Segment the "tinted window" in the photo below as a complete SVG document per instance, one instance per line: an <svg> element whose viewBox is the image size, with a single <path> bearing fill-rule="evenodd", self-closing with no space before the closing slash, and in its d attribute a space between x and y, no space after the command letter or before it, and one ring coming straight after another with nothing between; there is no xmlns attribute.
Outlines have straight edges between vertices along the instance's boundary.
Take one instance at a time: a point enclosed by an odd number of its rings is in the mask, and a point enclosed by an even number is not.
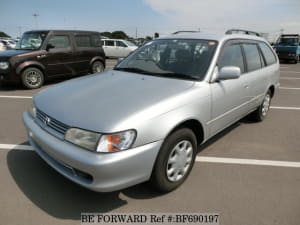
<svg viewBox="0 0 300 225"><path fill-rule="evenodd" d="M268 44L263 43L259 43L259 45L261 49L267 64L268 65L272 64L276 62L276 58L274 54L271 49L266 45Z"/></svg>
<svg viewBox="0 0 300 225"><path fill-rule="evenodd" d="M91 37L88 35L76 35L75 37L76 45L79 47L90 47L92 46L91 41Z"/></svg>
<svg viewBox="0 0 300 225"><path fill-rule="evenodd" d="M94 47L101 47L101 40L99 36L97 35L91 35L91 40L93 48Z"/></svg>
<svg viewBox="0 0 300 225"><path fill-rule="evenodd" d="M244 64L242 52L240 45L236 44L233 45L225 46L222 52L218 63L219 69L226 66L235 66L240 68L242 73L245 71L244 66Z"/></svg>
<svg viewBox="0 0 300 225"><path fill-rule="evenodd" d="M120 47L126 47L128 46L123 43L124 42L118 41L116 41L116 45Z"/></svg>
<svg viewBox="0 0 300 225"><path fill-rule="evenodd" d="M114 46L114 41L112 41L106 40L105 43L106 46Z"/></svg>
<svg viewBox="0 0 300 225"><path fill-rule="evenodd" d="M56 35L52 37L51 37L49 41L48 40L48 44L50 44L54 46L54 48L66 48L70 47L70 43L69 38L67 35Z"/></svg>
<svg viewBox="0 0 300 225"><path fill-rule="evenodd" d="M253 71L257 69L261 68L261 60L259 52L256 44L243 44L244 49L247 63L248 72Z"/></svg>

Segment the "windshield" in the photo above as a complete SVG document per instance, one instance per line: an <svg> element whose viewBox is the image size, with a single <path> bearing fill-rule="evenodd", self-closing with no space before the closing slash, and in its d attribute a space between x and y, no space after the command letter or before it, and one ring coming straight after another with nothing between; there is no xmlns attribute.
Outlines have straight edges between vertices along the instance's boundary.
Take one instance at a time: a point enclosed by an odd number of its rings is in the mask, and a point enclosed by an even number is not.
<svg viewBox="0 0 300 225"><path fill-rule="evenodd" d="M120 70L158 76L178 78L186 79L201 80L203 79L209 66L212 57L217 46L217 42L211 40L189 39L158 39L148 43L144 46L137 50L114 68L116 70Z"/></svg>
<svg viewBox="0 0 300 225"><path fill-rule="evenodd" d="M26 34L25 32L21 39L18 43L17 49L32 50L38 50L42 46L43 42L47 35L45 32L27 32Z"/></svg>
<svg viewBox="0 0 300 225"><path fill-rule="evenodd" d="M136 47L136 45L130 41L126 40L124 40L127 45L130 46Z"/></svg>
<svg viewBox="0 0 300 225"><path fill-rule="evenodd" d="M296 46L299 44L299 38L281 38L279 39L277 44L279 45L283 45Z"/></svg>

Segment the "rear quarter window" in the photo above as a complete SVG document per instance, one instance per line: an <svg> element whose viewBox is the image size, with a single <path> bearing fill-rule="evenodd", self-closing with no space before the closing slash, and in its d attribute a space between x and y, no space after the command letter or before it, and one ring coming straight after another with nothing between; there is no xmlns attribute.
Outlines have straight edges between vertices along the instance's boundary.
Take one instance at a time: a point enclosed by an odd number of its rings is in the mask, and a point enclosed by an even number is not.
<svg viewBox="0 0 300 225"><path fill-rule="evenodd" d="M263 54L266 61L266 64L269 65L274 64L276 62L276 58L273 52L270 48L266 43L261 42L260 44L259 42L259 46Z"/></svg>

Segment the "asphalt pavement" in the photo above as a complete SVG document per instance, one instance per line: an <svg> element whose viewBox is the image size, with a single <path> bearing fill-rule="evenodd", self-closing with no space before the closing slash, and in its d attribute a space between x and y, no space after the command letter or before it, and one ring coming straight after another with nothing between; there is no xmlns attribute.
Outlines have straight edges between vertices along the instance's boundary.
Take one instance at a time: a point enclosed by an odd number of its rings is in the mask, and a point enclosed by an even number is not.
<svg viewBox="0 0 300 225"><path fill-rule="evenodd" d="M56 84L62 80L57 80L49 82L39 90L26 90L14 85L0 84L0 224L18 225L33 224L80 224L80 212L107 213L220 213L220 225L300 225L300 64L281 64L281 85L274 98L268 117L261 123L253 123L245 119L239 121L200 147L198 157L190 176L180 188L168 194L158 194L145 184L141 184L127 189L111 193L98 193L87 190L66 179L51 168L33 151L25 150L28 145L26 134L22 121L22 113L30 107L32 96L40 90ZM117 60L108 60L107 69L113 68Z"/></svg>

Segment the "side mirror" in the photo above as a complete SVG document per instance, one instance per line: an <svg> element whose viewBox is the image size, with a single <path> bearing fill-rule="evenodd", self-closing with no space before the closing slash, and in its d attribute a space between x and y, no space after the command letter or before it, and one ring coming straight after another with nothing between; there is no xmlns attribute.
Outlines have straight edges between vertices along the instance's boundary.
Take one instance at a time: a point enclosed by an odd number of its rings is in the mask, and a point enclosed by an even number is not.
<svg viewBox="0 0 300 225"><path fill-rule="evenodd" d="M231 66L227 66L222 68L221 69L218 73L217 75L217 79L215 80L223 80L236 79L240 77L241 73L241 71L239 67Z"/></svg>
<svg viewBox="0 0 300 225"><path fill-rule="evenodd" d="M48 51L52 48L55 48L55 46L49 43L48 43L46 47L46 51Z"/></svg>

